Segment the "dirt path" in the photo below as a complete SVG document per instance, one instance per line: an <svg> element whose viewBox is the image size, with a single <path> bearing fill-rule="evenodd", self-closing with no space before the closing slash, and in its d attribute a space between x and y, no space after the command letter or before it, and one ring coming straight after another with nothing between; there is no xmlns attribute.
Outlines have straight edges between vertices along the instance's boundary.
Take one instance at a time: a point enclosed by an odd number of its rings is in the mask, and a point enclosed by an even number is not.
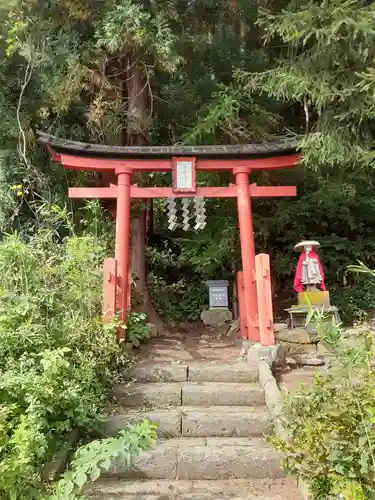
<svg viewBox="0 0 375 500"><path fill-rule="evenodd" d="M140 348L137 354L137 359L138 363L147 364L151 362L158 363L182 363L188 361L204 361L210 363L226 362L227 363L234 362L239 358L242 346L242 341L237 332L235 337L230 337L226 334L204 326L200 321L196 323L182 324L176 326L163 336L152 339L150 342Z"/></svg>

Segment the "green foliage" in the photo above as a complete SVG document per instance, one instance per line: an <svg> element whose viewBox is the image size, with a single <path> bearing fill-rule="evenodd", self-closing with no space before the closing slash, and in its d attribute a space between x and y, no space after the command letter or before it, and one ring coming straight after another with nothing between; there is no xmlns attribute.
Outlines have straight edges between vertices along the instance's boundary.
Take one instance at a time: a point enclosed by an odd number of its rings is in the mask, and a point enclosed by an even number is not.
<svg viewBox="0 0 375 500"><path fill-rule="evenodd" d="M197 280L188 283L184 278L176 282L169 284L161 277L154 277L149 289L152 303L158 313L168 325L188 320L194 321L199 319L201 311L208 305L208 299L207 288Z"/></svg>
<svg viewBox="0 0 375 500"><path fill-rule="evenodd" d="M189 144L197 144L229 142L234 138L242 142L253 142L260 141L267 137L272 129L277 127L278 122L277 118L274 114L269 112L256 101L253 96L243 94L240 89L231 86L230 87L219 86L218 90L212 94L212 100L205 108L201 110L200 116L196 124L183 139L184 143Z"/></svg>
<svg viewBox="0 0 375 500"><path fill-rule="evenodd" d="M372 322L375 309L375 279L368 279L368 274L375 278L375 273L362 262L358 260L358 265L353 265L347 266L347 272L354 274L354 284L349 287L334 289L332 296L338 306L343 312L343 321Z"/></svg>
<svg viewBox="0 0 375 500"><path fill-rule="evenodd" d="M176 39L169 22L177 15L166 1L162 11L157 2L151 2L147 10L139 4L134 3L130 0L123 0L119 2L114 2L113 10L108 10L103 18L97 24L97 48L104 47L108 52L113 54L126 52L133 53L143 53L144 57L137 62L146 64L150 55L160 68L169 71L174 71L179 61L174 49Z"/></svg>
<svg viewBox="0 0 375 500"><path fill-rule="evenodd" d="M283 49L277 54L275 64L266 71L251 74L243 71L238 72L238 76L245 89L251 93L263 92L277 99L293 104L298 102L305 119L305 131L314 130L316 134L305 139L302 146L307 153L304 161L315 164L341 164L352 165L359 162L372 163L372 137L374 112L373 71L375 31L373 25L375 12L373 3L360 0L340 0L315 2L310 0L299 2L291 1L287 7L276 13L269 10L262 10L259 23L264 32L265 43L269 45L282 44Z"/></svg>
<svg viewBox="0 0 375 500"><path fill-rule="evenodd" d="M337 366L324 376L316 376L312 386L301 390L295 395L285 399L283 424L286 434L285 438L278 437L274 439L275 446L286 454L284 463L286 470L303 478L308 481L314 499L342 498L347 500L375 498L375 477L374 473L375 455L375 398L375 376L370 365L371 359L374 354L374 340L371 334L362 334L354 345L346 343L340 326L327 321L322 313L318 313L315 318L319 340L336 358Z"/></svg>
<svg viewBox="0 0 375 500"><path fill-rule="evenodd" d="M147 316L145 313L129 312L127 316L127 329L126 334L127 338L135 347L139 347L141 342L150 338L150 326L147 322L146 324Z"/></svg>
<svg viewBox="0 0 375 500"><path fill-rule="evenodd" d="M331 300L342 312L342 320L346 323L372 321L375 308L375 283L371 280L366 280L363 276L356 279L354 284L348 287L335 287L331 292Z"/></svg>
<svg viewBox="0 0 375 500"><path fill-rule="evenodd" d="M57 484L53 495L48 496L48 500L68 500L83 499L87 497L80 494L84 486L97 480L102 471L108 471L114 460L121 461L129 465L131 464L133 459L143 450L155 445L156 439L156 426L148 421L143 422L133 426L129 425L127 429L120 431L118 438L108 438L91 442L78 449L70 465L70 469L64 474L62 478Z"/></svg>
<svg viewBox="0 0 375 500"><path fill-rule="evenodd" d="M63 210L42 206L39 211L48 215L38 229L24 230L23 236L17 233L6 235L0 244L0 429L0 497L5 498L39 498L43 489L43 469L55 453L68 442L70 432L74 429L82 430L86 436L94 429L101 415L107 392L114 380L116 364L123 363L121 352L115 338L115 324L104 324L102 320L102 264L106 246L106 235L95 236L88 231L80 236L73 235L69 218ZM115 453L116 441L107 441L101 446L95 444L79 452L75 466L81 475L85 470L91 476L95 462L84 463L96 449L98 463L106 450ZM152 436L152 428L138 427L125 433L117 445L133 453ZM78 481L73 472L70 480Z"/></svg>

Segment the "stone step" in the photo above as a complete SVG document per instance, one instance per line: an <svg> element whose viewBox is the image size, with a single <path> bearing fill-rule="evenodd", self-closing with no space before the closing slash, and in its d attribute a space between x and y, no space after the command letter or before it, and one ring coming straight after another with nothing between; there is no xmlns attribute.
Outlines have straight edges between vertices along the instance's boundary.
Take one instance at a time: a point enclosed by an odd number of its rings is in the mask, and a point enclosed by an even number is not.
<svg viewBox="0 0 375 500"><path fill-rule="evenodd" d="M182 385L182 404L192 406L248 406L265 405L265 400L264 393L258 384L244 383L227 383L212 382L196 383L190 382Z"/></svg>
<svg viewBox="0 0 375 500"><path fill-rule="evenodd" d="M212 405L225 406L237 406L264 405L265 401L263 390L257 384L245 383L230 383L208 382L201 383L187 382L175 382L171 383L158 382L154 383L139 383L129 386L125 384L118 384L114 387L113 396L118 402L120 406L131 407L164 407L184 405L195 406L208 406Z"/></svg>
<svg viewBox="0 0 375 500"><path fill-rule="evenodd" d="M258 377L257 370L250 367L248 363L241 362L230 364L211 364L207 363L203 364L193 362L189 364L154 364L138 365L134 367L127 372L127 378L136 380L141 383L150 382L183 382L187 381L198 382L258 382Z"/></svg>
<svg viewBox="0 0 375 500"><path fill-rule="evenodd" d="M88 500L230 500L286 500L301 500L295 480L287 478L275 479L219 480L157 480L135 481L101 481L93 486L88 492Z"/></svg>
<svg viewBox="0 0 375 500"><path fill-rule="evenodd" d="M218 436L228 437L233 436L243 437L264 435L269 425L269 418L266 408L260 407L225 406L207 407L193 407L183 406L166 410L156 409L148 411L130 410L123 414L111 416L106 421L103 428L103 432L108 435L115 435L130 423L136 423L146 419L158 424L158 437L168 437L191 436L199 437Z"/></svg>
<svg viewBox="0 0 375 500"><path fill-rule="evenodd" d="M129 466L118 460L113 462L107 476L114 476L134 479L138 478L147 479L218 479L247 478L278 478L286 475L281 468L281 455L271 449L265 440L261 438L217 438L177 438L158 442L155 449L144 452L135 462L133 466Z"/></svg>

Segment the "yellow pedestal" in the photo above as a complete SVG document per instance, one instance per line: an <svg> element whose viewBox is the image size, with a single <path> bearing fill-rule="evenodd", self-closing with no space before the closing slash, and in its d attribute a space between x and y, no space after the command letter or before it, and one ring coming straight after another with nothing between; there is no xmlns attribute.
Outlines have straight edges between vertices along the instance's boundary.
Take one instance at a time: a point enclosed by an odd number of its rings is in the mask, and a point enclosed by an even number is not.
<svg viewBox="0 0 375 500"><path fill-rule="evenodd" d="M298 293L298 305L308 305L310 304L314 306L321 305L321 306L329 307L330 305L329 291L313 290L309 291L301 292Z"/></svg>

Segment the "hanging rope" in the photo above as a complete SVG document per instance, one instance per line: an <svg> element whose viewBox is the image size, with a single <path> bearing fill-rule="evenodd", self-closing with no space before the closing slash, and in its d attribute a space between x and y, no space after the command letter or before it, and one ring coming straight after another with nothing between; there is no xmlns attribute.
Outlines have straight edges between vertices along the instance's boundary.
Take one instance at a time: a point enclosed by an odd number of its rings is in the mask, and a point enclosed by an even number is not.
<svg viewBox="0 0 375 500"><path fill-rule="evenodd" d="M206 222L206 211L205 202L204 198L194 198L195 208L195 210L196 224L194 228L196 231L204 229L207 223Z"/></svg>
<svg viewBox="0 0 375 500"><path fill-rule="evenodd" d="M167 203L168 219L168 226L169 230L173 231L178 227L177 218L177 208L175 198L169 198Z"/></svg>

